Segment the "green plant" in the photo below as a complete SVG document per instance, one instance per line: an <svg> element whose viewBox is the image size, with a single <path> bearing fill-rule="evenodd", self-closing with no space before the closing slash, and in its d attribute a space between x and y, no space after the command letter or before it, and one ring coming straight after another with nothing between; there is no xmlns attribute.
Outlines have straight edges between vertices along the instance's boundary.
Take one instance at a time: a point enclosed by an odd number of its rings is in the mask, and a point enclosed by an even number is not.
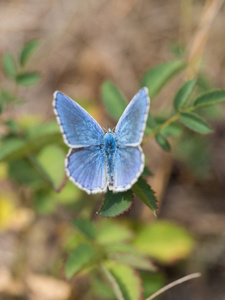
<svg viewBox="0 0 225 300"><path fill-rule="evenodd" d="M89 275L94 294L101 299L113 299L113 295L105 289L105 278L109 281L118 299L130 300L148 296L164 284L164 276L153 264L152 259L166 265L185 258L189 255L195 244L194 239L187 231L180 226L171 222L157 221L145 226L140 222L135 222L117 219L103 219L99 216L114 217L122 214L128 210L132 204L134 195L140 200L156 215L157 211L157 201L154 192L148 184L148 177L152 175L147 166L136 184L127 192L114 194L110 192L106 193L95 220L90 221L96 211L96 207L99 200L99 196L88 196L73 185L64 179L64 159L66 152L58 126L55 121L49 121L44 124L38 119L29 118L25 120L16 120L8 119L4 124L7 129L5 134L1 137L0 162L7 165L7 175L10 180L29 190L33 208L37 214L50 214L56 212L58 207L64 207L76 216L75 220L68 226L71 231L63 249L69 254L65 266L65 275L70 278L80 273ZM143 143L147 143L150 139L154 139L163 150L173 152L195 169L196 161L199 161L199 150L204 160L205 164L198 165L197 170L201 173L200 167L206 167L208 160L207 151L209 151L207 141L200 139L199 134L205 135L214 131L204 118L215 105L225 100L225 90L208 90L208 84L202 85L202 77L195 79L191 79L182 84L175 95L172 108L155 115L150 111L148 119ZM28 60L38 44L37 40L24 45L17 60L9 53L3 56L2 65L11 86L9 90L1 89L0 103L1 111L7 110L7 107L21 103L17 98L18 87L36 84L41 77L35 72L31 72L24 69ZM186 70L187 64L180 59L164 63L148 70L140 81L140 86L148 86L152 103L165 86L177 75ZM127 104L127 100L113 83L108 80L102 83L101 93L104 106L111 119L118 120ZM187 141L188 147L182 148L179 144L180 140ZM153 286L150 292L148 285L149 280ZM188 156L196 148L195 155Z"/></svg>

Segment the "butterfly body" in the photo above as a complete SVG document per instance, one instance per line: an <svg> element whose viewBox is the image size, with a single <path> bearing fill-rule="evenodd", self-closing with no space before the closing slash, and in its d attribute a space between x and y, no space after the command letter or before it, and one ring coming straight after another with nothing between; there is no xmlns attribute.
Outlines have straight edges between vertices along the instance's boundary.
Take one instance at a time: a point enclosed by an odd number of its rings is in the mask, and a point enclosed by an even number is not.
<svg viewBox="0 0 225 300"><path fill-rule="evenodd" d="M71 148L65 160L66 173L70 180L76 185L88 193L100 193L104 192L108 189L114 192L126 191L135 183L142 172L144 167L144 155L140 145L142 140L147 119L150 102L147 89L143 88L135 96L125 110L118 123L114 132L109 129L105 134L99 124L78 104L60 92L55 92L53 104L54 109L65 143Z"/></svg>

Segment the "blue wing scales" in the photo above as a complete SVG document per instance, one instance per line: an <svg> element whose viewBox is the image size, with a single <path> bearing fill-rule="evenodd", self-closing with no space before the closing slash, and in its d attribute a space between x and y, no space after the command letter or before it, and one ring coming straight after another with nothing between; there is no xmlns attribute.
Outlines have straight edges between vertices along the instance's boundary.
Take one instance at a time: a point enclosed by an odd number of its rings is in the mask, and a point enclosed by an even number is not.
<svg viewBox="0 0 225 300"><path fill-rule="evenodd" d="M148 88L142 88L133 98L123 113L116 127L115 133L118 143L123 145L136 146L140 145L143 137L149 109L150 104L150 100L148 96Z"/></svg>
<svg viewBox="0 0 225 300"><path fill-rule="evenodd" d="M110 187L110 189L116 192L124 191L130 189L132 185L136 182L138 178L141 174L144 168L144 155L140 146L139 147L135 147L125 146L127 147L117 149L115 155L114 178L113 186Z"/></svg>
<svg viewBox="0 0 225 300"><path fill-rule="evenodd" d="M56 114L58 123L59 123L61 131L63 135L64 141L69 147L76 148L84 147L94 145L98 145L101 143L104 133L102 129L96 121L78 104L67 96L60 92L55 92L54 95L53 108L54 106L54 113Z"/></svg>
<svg viewBox="0 0 225 300"><path fill-rule="evenodd" d="M103 150L98 146L92 146L79 149L71 149L68 154L65 163L67 175L72 182L80 188L84 190L89 194L92 193L96 193L105 192L107 188L106 177L105 162L105 158Z"/></svg>

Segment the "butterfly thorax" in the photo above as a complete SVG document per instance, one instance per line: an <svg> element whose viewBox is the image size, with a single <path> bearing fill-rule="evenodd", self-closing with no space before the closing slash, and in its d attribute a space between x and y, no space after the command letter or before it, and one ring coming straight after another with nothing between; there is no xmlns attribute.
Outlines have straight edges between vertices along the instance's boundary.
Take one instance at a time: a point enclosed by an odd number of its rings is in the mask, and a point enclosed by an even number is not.
<svg viewBox="0 0 225 300"><path fill-rule="evenodd" d="M105 151L106 155L109 155L115 152L116 147L115 138L115 133L114 133L110 131L108 132L104 135L104 141Z"/></svg>
<svg viewBox="0 0 225 300"><path fill-rule="evenodd" d="M111 131L108 131L104 136L104 142L105 158L107 171L107 175L109 183L109 184L113 184L114 163L114 159L116 148L115 133Z"/></svg>

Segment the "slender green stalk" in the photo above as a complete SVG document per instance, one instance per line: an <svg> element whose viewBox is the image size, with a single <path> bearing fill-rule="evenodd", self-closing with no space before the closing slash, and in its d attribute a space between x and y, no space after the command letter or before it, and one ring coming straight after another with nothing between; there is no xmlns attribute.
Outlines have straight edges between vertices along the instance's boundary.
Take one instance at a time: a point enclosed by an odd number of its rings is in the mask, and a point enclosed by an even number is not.
<svg viewBox="0 0 225 300"><path fill-rule="evenodd" d="M196 109L194 106L190 106L192 107L189 107L184 110L177 112L176 114L169 118L169 119L159 126L152 130L152 132L143 139L143 143L145 143L156 136L159 132L174 122L178 120L182 112L190 112Z"/></svg>

